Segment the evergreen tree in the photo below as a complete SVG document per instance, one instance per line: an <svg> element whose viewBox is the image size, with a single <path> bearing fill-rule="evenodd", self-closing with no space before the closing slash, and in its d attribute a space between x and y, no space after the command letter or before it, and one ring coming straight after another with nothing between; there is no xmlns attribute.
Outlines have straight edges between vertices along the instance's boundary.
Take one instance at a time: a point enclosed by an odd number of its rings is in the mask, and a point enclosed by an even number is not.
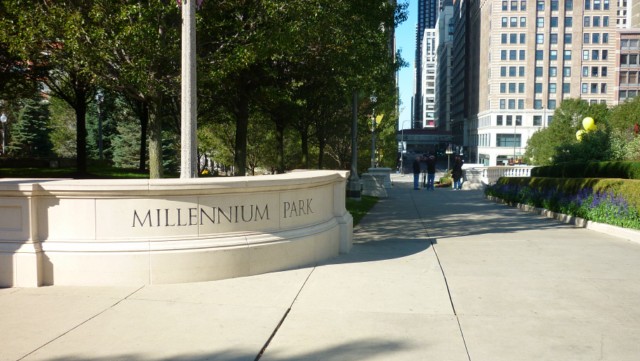
<svg viewBox="0 0 640 361"><path fill-rule="evenodd" d="M41 97L24 100L22 109L19 114L17 122L12 125L11 130L12 138L8 148L9 154L14 157L46 157L51 155L52 151L52 143L48 136L51 130L49 122L50 112L49 114L48 103L43 101Z"/></svg>

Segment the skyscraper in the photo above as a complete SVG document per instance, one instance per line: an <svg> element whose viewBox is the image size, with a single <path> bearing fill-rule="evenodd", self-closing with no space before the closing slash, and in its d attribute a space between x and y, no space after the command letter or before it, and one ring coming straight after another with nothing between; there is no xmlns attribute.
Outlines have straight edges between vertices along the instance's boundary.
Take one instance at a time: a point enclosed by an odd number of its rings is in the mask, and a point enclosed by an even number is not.
<svg viewBox="0 0 640 361"><path fill-rule="evenodd" d="M418 7L416 33L415 75L414 86L414 93L412 106L413 128L421 128L424 126L423 111L423 88L422 84L423 74L423 67L422 63L423 59L423 44L425 29L435 29L438 13L440 0L418 0Z"/></svg>

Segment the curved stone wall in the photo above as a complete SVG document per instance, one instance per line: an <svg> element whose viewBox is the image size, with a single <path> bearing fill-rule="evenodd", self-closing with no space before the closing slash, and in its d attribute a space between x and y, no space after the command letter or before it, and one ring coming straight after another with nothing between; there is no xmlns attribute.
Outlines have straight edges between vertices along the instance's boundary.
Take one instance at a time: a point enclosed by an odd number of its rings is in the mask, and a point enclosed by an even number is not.
<svg viewBox="0 0 640 361"><path fill-rule="evenodd" d="M282 175L251 177L137 180L0 180L0 286L27 287L45 285L130 285L203 281L251 275L313 264L350 250L352 239L352 219L345 207L345 194L348 172L330 171L300 171Z"/></svg>

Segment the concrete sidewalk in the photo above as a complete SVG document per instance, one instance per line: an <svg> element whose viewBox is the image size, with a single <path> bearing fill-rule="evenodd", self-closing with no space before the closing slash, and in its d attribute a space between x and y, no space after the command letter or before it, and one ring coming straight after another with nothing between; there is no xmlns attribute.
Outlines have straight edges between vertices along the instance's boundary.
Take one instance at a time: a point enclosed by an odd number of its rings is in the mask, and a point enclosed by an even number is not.
<svg viewBox="0 0 640 361"><path fill-rule="evenodd" d="M438 189L432 192L412 190L412 175L393 175L394 186L387 199L382 199L355 229L353 252L317 266L257 276L213 282L121 288L46 287L35 289L0 289L0 360L259 360L282 361L307 360L428 360L441 361L640 360L640 246L619 237L573 227L484 200L481 192Z"/></svg>

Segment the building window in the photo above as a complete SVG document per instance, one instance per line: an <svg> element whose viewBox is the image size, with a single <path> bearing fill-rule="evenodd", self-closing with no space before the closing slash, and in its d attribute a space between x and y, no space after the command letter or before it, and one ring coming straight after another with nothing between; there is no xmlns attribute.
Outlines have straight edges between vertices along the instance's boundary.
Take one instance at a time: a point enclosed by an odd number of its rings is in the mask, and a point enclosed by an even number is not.
<svg viewBox="0 0 640 361"><path fill-rule="evenodd" d="M500 76L502 77L506 77L507 75L507 68L506 66L502 66L500 69Z"/></svg>
<svg viewBox="0 0 640 361"><path fill-rule="evenodd" d="M520 10L522 11L526 11L526 2L527 1L523 0L520 3Z"/></svg>
<svg viewBox="0 0 640 361"><path fill-rule="evenodd" d="M526 17L521 17L520 20L520 27L525 28L526 26Z"/></svg>
<svg viewBox="0 0 640 361"><path fill-rule="evenodd" d="M502 17L502 27L505 28L508 26L508 18L506 17Z"/></svg>
<svg viewBox="0 0 640 361"><path fill-rule="evenodd" d="M608 0L603 0L603 10L609 10L610 6L610 1Z"/></svg>
<svg viewBox="0 0 640 361"><path fill-rule="evenodd" d="M583 26L586 27L590 27L590 18L589 16L585 16L583 20Z"/></svg>
<svg viewBox="0 0 640 361"><path fill-rule="evenodd" d="M557 67L549 67L549 76L552 77L556 77L557 75Z"/></svg>
<svg viewBox="0 0 640 361"><path fill-rule="evenodd" d="M582 70L582 74L584 77L588 77L589 75L589 70L588 66L583 66Z"/></svg>
<svg viewBox="0 0 640 361"><path fill-rule="evenodd" d="M599 90L598 85L600 84L596 83L591 83L590 86L591 86L590 93L593 94L598 94L598 88Z"/></svg>
<svg viewBox="0 0 640 361"><path fill-rule="evenodd" d="M593 0L593 10L600 10L601 1L599 0Z"/></svg>
<svg viewBox="0 0 640 361"><path fill-rule="evenodd" d="M497 134L497 147L521 147L521 134Z"/></svg>
<svg viewBox="0 0 640 361"><path fill-rule="evenodd" d="M555 109L556 109L556 100L550 99L548 102L548 109L552 110Z"/></svg>
<svg viewBox="0 0 640 361"><path fill-rule="evenodd" d="M526 33L520 33L519 36L520 40L520 44L525 44L526 42Z"/></svg>
<svg viewBox="0 0 640 361"><path fill-rule="evenodd" d="M597 77L599 72L599 68L596 66L592 66L591 69L591 76L593 77Z"/></svg>
<svg viewBox="0 0 640 361"><path fill-rule="evenodd" d="M592 60L599 60L599 56L600 52L599 50L592 50L592 52L591 56Z"/></svg>
<svg viewBox="0 0 640 361"><path fill-rule="evenodd" d="M566 0L565 3L565 10L569 11L573 10L573 0Z"/></svg>
<svg viewBox="0 0 640 361"><path fill-rule="evenodd" d="M536 34L536 44L544 44L544 34Z"/></svg>
<svg viewBox="0 0 640 361"><path fill-rule="evenodd" d="M510 50L509 53L509 60L517 60L517 50Z"/></svg>
<svg viewBox="0 0 640 361"><path fill-rule="evenodd" d="M592 19L592 26L595 27L600 27L600 17L598 16L593 16Z"/></svg>
<svg viewBox="0 0 640 361"><path fill-rule="evenodd" d="M518 93L522 94L523 93L525 92L525 83L518 83Z"/></svg>
<svg viewBox="0 0 640 361"><path fill-rule="evenodd" d="M583 50L583 60L589 60L589 50Z"/></svg>
<svg viewBox="0 0 640 361"><path fill-rule="evenodd" d="M500 109L504 109L506 108L506 104L505 99L500 99L499 104L500 102Z"/></svg>
<svg viewBox="0 0 640 361"><path fill-rule="evenodd" d="M542 83L535 83L534 86L534 92L537 94L541 94L542 92Z"/></svg>
<svg viewBox="0 0 640 361"><path fill-rule="evenodd" d="M543 76L543 68L541 67L535 67L535 75L536 77L540 77Z"/></svg>
<svg viewBox="0 0 640 361"><path fill-rule="evenodd" d="M564 53L564 60L571 60L572 58L572 54L571 50L565 50Z"/></svg>
<svg viewBox="0 0 640 361"><path fill-rule="evenodd" d="M508 9L508 1L502 1L502 11L507 11Z"/></svg>
<svg viewBox="0 0 640 361"><path fill-rule="evenodd" d="M591 37L589 33L584 33L583 36L583 42L584 44L588 44L590 43L590 39Z"/></svg>
<svg viewBox="0 0 640 361"><path fill-rule="evenodd" d="M506 126L511 126L513 123L512 119L513 119L511 115L507 115L506 118Z"/></svg>
<svg viewBox="0 0 640 361"><path fill-rule="evenodd" d="M600 34L598 33L593 33L592 36L592 43L595 44L599 44L600 42Z"/></svg>
<svg viewBox="0 0 640 361"><path fill-rule="evenodd" d="M543 28L544 26L544 17L537 17L536 22L538 28Z"/></svg>
<svg viewBox="0 0 640 361"><path fill-rule="evenodd" d="M518 9L518 1L516 0L512 0L511 3L511 11L517 11Z"/></svg>
<svg viewBox="0 0 640 361"><path fill-rule="evenodd" d="M565 34L564 37L564 43L567 44L571 44L572 42L572 34Z"/></svg>
<svg viewBox="0 0 640 361"><path fill-rule="evenodd" d="M519 69L519 74L517 74L521 77L524 77L525 75L525 68L524 66L520 66Z"/></svg>
<svg viewBox="0 0 640 361"><path fill-rule="evenodd" d="M510 44L517 44L518 38L518 34L516 33L513 33L509 34L509 40Z"/></svg>
<svg viewBox="0 0 640 361"><path fill-rule="evenodd" d="M537 3L537 10L540 11L544 11L545 5L545 1L542 0L538 0Z"/></svg>
<svg viewBox="0 0 640 361"><path fill-rule="evenodd" d="M563 87L562 90L563 94L570 94L570 83L563 83Z"/></svg>
<svg viewBox="0 0 640 361"><path fill-rule="evenodd" d="M516 75L517 67L515 66L510 66L509 69L509 76L511 77L515 77Z"/></svg>
<svg viewBox="0 0 640 361"><path fill-rule="evenodd" d="M556 92L557 84L555 83L549 83L549 93L551 94L555 94Z"/></svg>
<svg viewBox="0 0 640 361"><path fill-rule="evenodd" d="M511 94L516 93L516 85L517 87L516 83L509 83L509 93Z"/></svg>
<svg viewBox="0 0 640 361"><path fill-rule="evenodd" d="M557 33L553 33L551 34L550 35L550 44L557 44L558 42L558 35Z"/></svg>
<svg viewBox="0 0 640 361"><path fill-rule="evenodd" d="M566 77L570 77L571 75L571 67L563 67L563 76Z"/></svg>
<svg viewBox="0 0 640 361"><path fill-rule="evenodd" d="M534 59L539 60L544 60L544 51L542 50L536 50L536 58Z"/></svg>
<svg viewBox="0 0 640 361"><path fill-rule="evenodd" d="M603 27L609 27L609 17L607 16L603 16L602 19L602 23Z"/></svg>
<svg viewBox="0 0 640 361"><path fill-rule="evenodd" d="M507 50L501 50L501 60L507 60Z"/></svg>
<svg viewBox="0 0 640 361"><path fill-rule="evenodd" d="M519 60L524 61L526 57L525 58L526 52L526 50L522 49L520 50L519 51Z"/></svg>
<svg viewBox="0 0 640 361"><path fill-rule="evenodd" d="M538 99L535 99L534 102L534 109L542 109L542 100Z"/></svg>
<svg viewBox="0 0 640 361"><path fill-rule="evenodd" d="M551 6L550 6L552 11L558 11L559 7L558 0L551 0Z"/></svg>
<svg viewBox="0 0 640 361"><path fill-rule="evenodd" d="M606 94L607 92L607 84L605 83L601 83L600 86L600 93L602 94Z"/></svg>
<svg viewBox="0 0 640 361"><path fill-rule="evenodd" d="M502 126L503 124L503 116L501 115L497 115L496 122L497 120L497 126Z"/></svg>
<svg viewBox="0 0 640 361"><path fill-rule="evenodd" d="M524 109L524 100L522 99L518 99L518 109Z"/></svg>
<svg viewBox="0 0 640 361"><path fill-rule="evenodd" d="M565 27L568 28L572 27L572 17L565 17L564 24Z"/></svg>
<svg viewBox="0 0 640 361"><path fill-rule="evenodd" d="M500 93L502 94L506 93L506 87L507 87L506 83L500 83Z"/></svg>
<svg viewBox="0 0 640 361"><path fill-rule="evenodd" d="M533 118L533 126L541 126L542 124L542 116L536 115L534 115Z"/></svg>
<svg viewBox="0 0 640 361"><path fill-rule="evenodd" d="M550 22L550 27L553 28L557 28L558 26L558 17L551 17Z"/></svg>
<svg viewBox="0 0 640 361"><path fill-rule="evenodd" d="M607 33L603 33L602 36L602 43L604 44L608 44L609 40L609 34Z"/></svg>
<svg viewBox="0 0 640 361"><path fill-rule="evenodd" d="M591 10L591 0L585 0L584 3L584 9L587 10Z"/></svg>
<svg viewBox="0 0 640 361"><path fill-rule="evenodd" d="M505 34L501 34L501 44L507 44L508 36L508 34L504 33Z"/></svg>
<svg viewBox="0 0 640 361"><path fill-rule="evenodd" d="M508 102L508 109L515 109L516 106L515 99L509 99Z"/></svg>
<svg viewBox="0 0 640 361"><path fill-rule="evenodd" d="M602 60L607 60L608 58L608 50L604 49L606 50L602 50L601 56L602 54Z"/></svg>
<svg viewBox="0 0 640 361"><path fill-rule="evenodd" d="M606 71L608 70L606 66L603 66L601 69L601 75L604 77L606 77L608 72Z"/></svg>
<svg viewBox="0 0 640 361"><path fill-rule="evenodd" d="M522 116L520 115L516 115L515 120L516 121L515 125L518 126L522 126Z"/></svg>
<svg viewBox="0 0 640 361"><path fill-rule="evenodd" d="M510 27L517 27L518 25L518 18L516 17L511 17L510 20Z"/></svg>
<svg viewBox="0 0 640 361"><path fill-rule="evenodd" d="M557 50L550 50L550 60L555 61L553 60L557 60Z"/></svg>

